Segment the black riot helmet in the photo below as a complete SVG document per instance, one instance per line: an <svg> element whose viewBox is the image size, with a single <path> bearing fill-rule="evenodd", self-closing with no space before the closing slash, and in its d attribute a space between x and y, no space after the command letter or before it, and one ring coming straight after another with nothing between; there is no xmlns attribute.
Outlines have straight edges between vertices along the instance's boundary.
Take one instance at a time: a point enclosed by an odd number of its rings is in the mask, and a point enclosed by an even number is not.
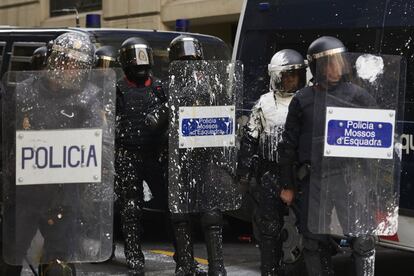
<svg viewBox="0 0 414 276"><path fill-rule="evenodd" d="M95 48L88 35L75 32L68 32L59 36L54 40L48 43L48 55L46 68L49 73L48 75L50 79L60 86L63 90L76 90L82 87L87 80L88 74L84 74L93 68L94 62L94 56Z"/></svg>
<svg viewBox="0 0 414 276"><path fill-rule="evenodd" d="M350 67L345 55L347 50L343 43L337 38L329 36L323 36L312 42L308 49L307 56L310 68L313 76L316 83L322 84L324 83L329 86L334 86L350 74ZM335 71L335 76L332 77L331 71Z"/></svg>
<svg viewBox="0 0 414 276"><path fill-rule="evenodd" d="M119 51L119 60L121 65L128 80L135 82L138 84L144 82L151 76L151 69L153 65L153 53L149 43L145 40L139 37L131 37L123 42Z"/></svg>
<svg viewBox="0 0 414 276"><path fill-rule="evenodd" d="M48 51L46 46L44 46L37 48L33 53L33 54L31 58L31 66L32 70L44 70L46 66L46 62L47 56Z"/></svg>
<svg viewBox="0 0 414 276"><path fill-rule="evenodd" d="M304 87L306 83L306 69L307 65L304 59L301 54L294 50L290 49L283 49L274 54L268 66L268 71L270 78L270 89L273 91L278 93L283 96L288 96L300 89Z"/></svg>
<svg viewBox="0 0 414 276"><path fill-rule="evenodd" d="M190 36L184 35L180 35L172 40L169 47L169 58L170 62L177 60L203 60L203 52L201 43L195 38Z"/></svg>
<svg viewBox="0 0 414 276"><path fill-rule="evenodd" d="M117 67L118 63L117 62L117 52L115 48L111 46L102 46L95 51L95 68L101 68L103 69L108 68Z"/></svg>

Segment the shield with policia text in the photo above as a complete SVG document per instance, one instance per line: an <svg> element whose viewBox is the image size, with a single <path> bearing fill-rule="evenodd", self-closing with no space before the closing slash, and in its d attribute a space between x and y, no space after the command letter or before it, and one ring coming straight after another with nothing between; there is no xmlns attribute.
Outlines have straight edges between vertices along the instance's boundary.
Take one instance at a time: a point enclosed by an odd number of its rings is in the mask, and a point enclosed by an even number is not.
<svg viewBox="0 0 414 276"><path fill-rule="evenodd" d="M315 76L315 84L312 88L314 95L314 111L311 168L307 221L310 232L355 236L364 235L393 235L397 232L401 154L401 141L402 128L396 123L403 120L402 103L404 99L405 85L405 65L401 56L349 53L338 53L333 55L327 55L316 60Z"/></svg>
<svg viewBox="0 0 414 276"><path fill-rule="evenodd" d="M3 249L5 261L12 265L47 263L58 260L64 262L98 262L108 259L112 251L112 211L113 193L114 159L115 73L111 70L93 70L91 71L64 71L8 72L3 79L3 86L5 90L3 96L3 161L3 197L4 209L3 232Z"/></svg>
<svg viewBox="0 0 414 276"><path fill-rule="evenodd" d="M235 172L237 150L236 143L237 118L242 104L242 66L240 62L218 61L176 61L170 64L169 72L170 76L169 91L170 118L169 139L169 206L172 213L187 213L218 209L225 211L239 208L241 201L234 178Z"/></svg>

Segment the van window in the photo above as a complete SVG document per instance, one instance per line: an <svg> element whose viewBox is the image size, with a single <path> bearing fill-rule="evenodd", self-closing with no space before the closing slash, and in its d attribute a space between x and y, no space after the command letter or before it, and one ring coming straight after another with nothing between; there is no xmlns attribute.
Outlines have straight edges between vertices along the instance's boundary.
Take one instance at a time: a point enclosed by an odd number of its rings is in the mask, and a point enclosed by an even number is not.
<svg viewBox="0 0 414 276"><path fill-rule="evenodd" d="M31 69L30 63L33 52L38 48L46 44L43 42L14 42L12 47L12 51L10 59L9 67L9 71L27 71ZM15 81L14 79L10 79L11 76L16 74L10 74L8 82L14 83Z"/></svg>
<svg viewBox="0 0 414 276"><path fill-rule="evenodd" d="M77 0L68 0L62 1L50 0L50 17L59 16L66 13L61 10L66 9L73 9L76 7L79 13L80 12L97 11L102 9L102 0L85 0L81 1Z"/></svg>
<svg viewBox="0 0 414 276"><path fill-rule="evenodd" d="M173 33L153 32L123 32L125 33L117 32L97 32L95 33L97 44L97 46L110 45L118 49L121 45L123 41L130 37L138 36L146 39L153 49L154 59L153 74L160 79L164 79L168 77L169 58L168 55L168 48L170 41L178 35ZM194 35L199 39L203 46L204 54L206 60L226 60L230 59L230 52L225 43L217 39L209 37L205 37Z"/></svg>
<svg viewBox="0 0 414 276"><path fill-rule="evenodd" d="M1 69L3 62L4 53L6 46L6 42L0 42L0 69Z"/></svg>

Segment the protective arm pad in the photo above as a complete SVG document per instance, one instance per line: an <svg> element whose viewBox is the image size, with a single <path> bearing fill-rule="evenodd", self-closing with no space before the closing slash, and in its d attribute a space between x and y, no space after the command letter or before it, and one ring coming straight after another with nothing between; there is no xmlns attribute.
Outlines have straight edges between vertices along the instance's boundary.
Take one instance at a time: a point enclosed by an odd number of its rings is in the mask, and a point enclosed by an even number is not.
<svg viewBox="0 0 414 276"><path fill-rule="evenodd" d="M289 111L287 117L284 131L282 134L282 140L278 146L278 163L280 167L279 180L282 185L286 188L296 190L295 171L296 166L298 162L298 156L297 152L299 147L299 143L301 128L302 110L299 101L294 97L291 102L289 106Z"/></svg>

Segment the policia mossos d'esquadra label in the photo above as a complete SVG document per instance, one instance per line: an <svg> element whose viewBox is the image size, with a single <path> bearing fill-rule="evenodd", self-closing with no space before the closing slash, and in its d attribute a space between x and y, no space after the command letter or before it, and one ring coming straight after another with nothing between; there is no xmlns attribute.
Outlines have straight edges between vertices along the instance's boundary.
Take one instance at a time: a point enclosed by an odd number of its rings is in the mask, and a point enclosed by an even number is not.
<svg viewBox="0 0 414 276"><path fill-rule="evenodd" d="M370 158L393 159L393 154L395 121L395 110L383 109L349 108L328 106L326 109L326 115L324 155L333 157L364 158Z"/></svg>

